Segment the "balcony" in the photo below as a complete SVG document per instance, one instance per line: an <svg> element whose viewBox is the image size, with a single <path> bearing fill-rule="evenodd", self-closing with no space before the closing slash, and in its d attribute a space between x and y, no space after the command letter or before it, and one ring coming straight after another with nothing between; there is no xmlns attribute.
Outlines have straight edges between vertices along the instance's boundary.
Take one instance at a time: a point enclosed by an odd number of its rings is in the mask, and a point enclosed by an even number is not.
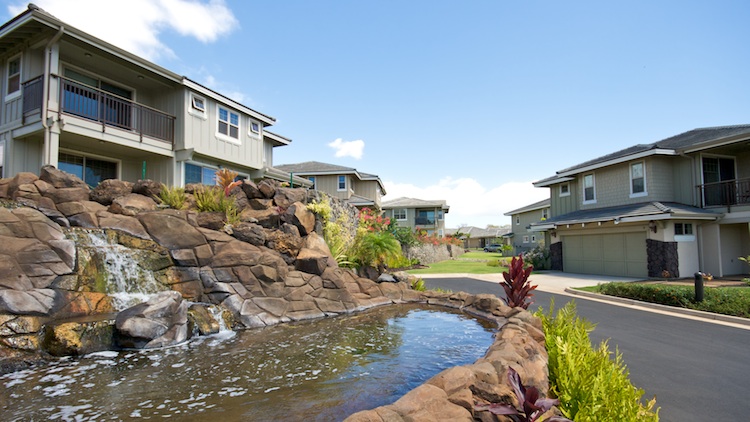
<svg viewBox="0 0 750 422"><path fill-rule="evenodd" d="M735 179L726 181L697 185L698 197L701 202L701 207L713 207L724 206L728 207L740 205L750 205L750 179Z"/></svg>
<svg viewBox="0 0 750 422"><path fill-rule="evenodd" d="M434 217L425 217L419 216L415 218L415 224L418 225L435 225L435 221Z"/></svg>
<svg viewBox="0 0 750 422"><path fill-rule="evenodd" d="M65 78L60 77L60 106L62 112L138 134L142 138L147 137L173 145L174 137L175 117L152 108L95 88L90 87ZM41 76L22 83L22 112L24 118L40 111L43 103L43 79Z"/></svg>

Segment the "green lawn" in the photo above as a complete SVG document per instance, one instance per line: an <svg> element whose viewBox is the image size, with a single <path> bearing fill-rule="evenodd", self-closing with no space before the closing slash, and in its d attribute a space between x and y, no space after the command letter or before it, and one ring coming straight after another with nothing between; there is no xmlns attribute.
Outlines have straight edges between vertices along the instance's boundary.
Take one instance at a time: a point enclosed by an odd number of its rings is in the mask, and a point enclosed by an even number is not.
<svg viewBox="0 0 750 422"><path fill-rule="evenodd" d="M507 271L507 267L501 266L490 266L486 263L491 260L495 261L503 256L498 253L486 253L482 251L480 252L471 252L463 254L459 258L452 260L448 260L435 263L429 264L428 268L409 270L406 273L413 274L446 274L457 273L480 274L491 274L500 273Z"/></svg>

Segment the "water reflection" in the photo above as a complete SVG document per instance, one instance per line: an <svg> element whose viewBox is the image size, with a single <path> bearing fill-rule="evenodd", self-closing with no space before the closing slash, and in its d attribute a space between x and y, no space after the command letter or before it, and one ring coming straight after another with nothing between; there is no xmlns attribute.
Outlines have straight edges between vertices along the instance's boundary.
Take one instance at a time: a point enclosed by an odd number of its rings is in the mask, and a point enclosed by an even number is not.
<svg viewBox="0 0 750 422"><path fill-rule="evenodd" d="M292 324L200 338L182 346L152 351L102 352L79 358L65 358L45 366L0 376L5 393L0 396L0 420L116 420L136 418L153 419L168 417L195 420L312 420L325 421L340 420L352 413L392 402L443 369L472 362L484 354L491 341L492 326L459 314L418 305L389 307L355 315L306 323Z"/></svg>

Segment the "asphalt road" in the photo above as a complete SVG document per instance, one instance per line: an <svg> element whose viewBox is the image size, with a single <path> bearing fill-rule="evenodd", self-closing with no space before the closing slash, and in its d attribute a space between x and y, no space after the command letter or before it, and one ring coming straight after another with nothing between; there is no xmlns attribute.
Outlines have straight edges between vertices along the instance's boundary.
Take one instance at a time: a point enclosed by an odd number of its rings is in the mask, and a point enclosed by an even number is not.
<svg viewBox="0 0 750 422"><path fill-rule="evenodd" d="M649 312L565 295L556 295L535 291L535 302L529 309L535 311L539 305L549 310L550 299L555 296L555 309L574 299L580 316L596 324L596 328L590 335L595 345L608 338L610 350L619 349L628 368L632 384L646 391L643 398L647 400L656 396L661 421L733 421L750 420L750 330ZM491 293L503 296L502 289L499 285L469 278L424 278L428 288L440 288L471 293Z"/></svg>

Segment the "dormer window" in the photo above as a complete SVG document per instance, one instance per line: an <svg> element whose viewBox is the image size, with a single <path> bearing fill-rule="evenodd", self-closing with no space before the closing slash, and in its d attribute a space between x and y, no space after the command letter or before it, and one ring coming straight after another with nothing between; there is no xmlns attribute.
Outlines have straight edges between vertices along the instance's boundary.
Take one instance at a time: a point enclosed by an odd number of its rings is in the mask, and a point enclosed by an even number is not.
<svg viewBox="0 0 750 422"><path fill-rule="evenodd" d="M205 111L205 100L204 98L193 95L191 98L192 108L197 111L204 113Z"/></svg>
<svg viewBox="0 0 750 422"><path fill-rule="evenodd" d="M259 133L260 131L260 127L258 123L256 122L251 122L250 125L251 132L255 133Z"/></svg>
<svg viewBox="0 0 750 422"><path fill-rule="evenodd" d="M559 186L559 197L570 196L569 183L564 183Z"/></svg>

